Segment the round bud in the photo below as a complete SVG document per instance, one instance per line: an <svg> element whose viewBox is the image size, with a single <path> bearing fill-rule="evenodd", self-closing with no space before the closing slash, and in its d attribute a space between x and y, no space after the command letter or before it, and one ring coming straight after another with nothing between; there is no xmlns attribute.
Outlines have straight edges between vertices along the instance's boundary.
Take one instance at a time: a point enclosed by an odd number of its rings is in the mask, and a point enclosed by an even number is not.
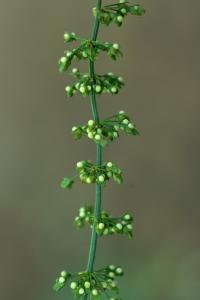
<svg viewBox="0 0 200 300"><path fill-rule="evenodd" d="M98 291L95 289L92 290L92 295L95 296L97 296L98 295Z"/></svg>
<svg viewBox="0 0 200 300"><path fill-rule="evenodd" d="M103 230L105 226L104 223L99 223L98 226L99 229L102 230Z"/></svg>
<svg viewBox="0 0 200 300"><path fill-rule="evenodd" d="M128 11L124 8L121 9L122 14L126 14L127 12Z"/></svg>
<svg viewBox="0 0 200 300"><path fill-rule="evenodd" d="M86 289L90 288L91 284L90 286L90 282L86 281L84 284L84 286Z"/></svg>
<svg viewBox="0 0 200 300"><path fill-rule="evenodd" d="M83 290L85 289L81 288L79 290L79 294L82 295L83 295L85 291Z"/></svg>
<svg viewBox="0 0 200 300"><path fill-rule="evenodd" d="M118 81L120 82L124 82L124 81L123 77L119 76L121 77L118 77Z"/></svg>
<svg viewBox="0 0 200 300"><path fill-rule="evenodd" d="M99 182L103 183L105 180L105 179L104 175L100 175L98 178Z"/></svg>
<svg viewBox="0 0 200 300"><path fill-rule="evenodd" d="M65 282L65 278L64 277L60 277L58 280L60 284L61 282L61 284Z"/></svg>
<svg viewBox="0 0 200 300"><path fill-rule="evenodd" d="M111 92L111 93L115 94L119 91L118 90L114 85L113 88L112 86L110 90Z"/></svg>
<svg viewBox="0 0 200 300"><path fill-rule="evenodd" d="M120 44L114 43L112 47L116 50L119 50L120 46L118 45Z"/></svg>
<svg viewBox="0 0 200 300"><path fill-rule="evenodd" d="M80 71L76 68L73 68L72 71L73 74L76 74Z"/></svg>
<svg viewBox="0 0 200 300"><path fill-rule="evenodd" d="M69 57L73 54L72 53L71 51L67 51L67 55L66 53L67 57Z"/></svg>
<svg viewBox="0 0 200 300"><path fill-rule="evenodd" d="M97 141L101 140L101 136L98 134L96 135L95 136L95 140L99 140Z"/></svg>
<svg viewBox="0 0 200 300"><path fill-rule="evenodd" d="M128 125L129 124L129 120L128 119L124 119L122 123Z"/></svg>
<svg viewBox="0 0 200 300"><path fill-rule="evenodd" d="M115 276L114 272L109 272L108 275L110 278L114 278Z"/></svg>
<svg viewBox="0 0 200 300"><path fill-rule="evenodd" d="M67 272L66 271L62 271L61 274L62 277L66 277L67 276Z"/></svg>
<svg viewBox="0 0 200 300"><path fill-rule="evenodd" d="M72 132L76 131L76 130L79 128L75 126L73 127L72 128Z"/></svg>
<svg viewBox="0 0 200 300"><path fill-rule="evenodd" d="M102 129L98 128L97 131L97 133L101 134L102 133Z"/></svg>
<svg viewBox="0 0 200 300"><path fill-rule="evenodd" d="M65 89L66 92L69 92L73 89L69 86L66 86Z"/></svg>
<svg viewBox="0 0 200 300"><path fill-rule="evenodd" d="M117 223L116 226L117 229L122 230L123 227L121 223Z"/></svg>
<svg viewBox="0 0 200 300"><path fill-rule="evenodd" d="M108 76L112 76L115 75L111 72L108 72L107 74Z"/></svg>
<svg viewBox="0 0 200 300"><path fill-rule="evenodd" d="M129 123L128 126L128 128L133 129L134 127L135 126L131 123Z"/></svg>
<svg viewBox="0 0 200 300"><path fill-rule="evenodd" d="M85 212L84 211L80 211L79 216L82 218L86 217L85 216ZM87 180L86 179L86 181L87 181Z"/></svg>
<svg viewBox="0 0 200 300"><path fill-rule="evenodd" d="M107 165L109 167L113 167L113 166L112 162L108 162Z"/></svg>
<svg viewBox="0 0 200 300"><path fill-rule="evenodd" d="M102 285L105 290L107 287L107 283L106 282L102 282Z"/></svg>
<svg viewBox="0 0 200 300"><path fill-rule="evenodd" d="M121 110L120 112L119 110L119 114L125 114L125 111Z"/></svg>
<svg viewBox="0 0 200 300"><path fill-rule="evenodd" d="M111 287L115 288L117 285L115 281L113 281L110 283Z"/></svg>
<svg viewBox="0 0 200 300"><path fill-rule="evenodd" d="M118 267L116 270L116 273L120 275L120 274L124 273L123 272L122 268Z"/></svg>
<svg viewBox="0 0 200 300"><path fill-rule="evenodd" d="M77 166L78 168L82 168L84 164L83 163L82 161L78 162L77 161Z"/></svg>
<svg viewBox="0 0 200 300"><path fill-rule="evenodd" d="M87 86L88 91L92 91L90 90L92 89L90 85Z"/></svg>
<svg viewBox="0 0 200 300"><path fill-rule="evenodd" d="M82 55L85 59L86 58L88 57L87 53L84 51L83 50Z"/></svg>
<svg viewBox="0 0 200 300"><path fill-rule="evenodd" d="M77 287L77 283L76 282L72 282L70 285L71 289L75 289Z"/></svg>
<svg viewBox="0 0 200 300"><path fill-rule="evenodd" d="M121 15L117 16L117 21L120 23L124 22L123 21L123 16L119 16ZM119 49L119 48L118 47L118 49Z"/></svg>
<svg viewBox="0 0 200 300"><path fill-rule="evenodd" d="M61 57L60 62L64 64L65 63L67 62L67 58L65 57Z"/></svg>
<svg viewBox="0 0 200 300"><path fill-rule="evenodd" d="M95 121L93 120L89 120L88 122L88 126L93 126L95 123Z"/></svg>
<svg viewBox="0 0 200 300"><path fill-rule="evenodd" d="M84 94L86 92L86 88L83 86L81 86L80 89L79 89L82 94Z"/></svg>
<svg viewBox="0 0 200 300"><path fill-rule="evenodd" d="M93 137L94 137L92 132L89 132L88 134L88 138L93 139Z"/></svg>
<svg viewBox="0 0 200 300"><path fill-rule="evenodd" d="M125 3L127 1L125 0L120 0L119 3Z"/></svg>
<svg viewBox="0 0 200 300"><path fill-rule="evenodd" d="M132 230L133 228L134 227L130 224L128 224L127 227L128 230Z"/></svg>
<svg viewBox="0 0 200 300"><path fill-rule="evenodd" d="M127 213L124 217L125 220L130 220L131 218L132 217L128 214Z"/></svg>
<svg viewBox="0 0 200 300"><path fill-rule="evenodd" d="M115 266L114 265L110 265L109 268L111 270L115 270Z"/></svg>
<svg viewBox="0 0 200 300"><path fill-rule="evenodd" d="M70 34L69 33L65 33L64 35L64 39L67 43L70 39Z"/></svg>
<svg viewBox="0 0 200 300"><path fill-rule="evenodd" d="M102 91L102 87L100 85L96 85L95 90L98 94L99 93Z"/></svg>
<svg viewBox="0 0 200 300"><path fill-rule="evenodd" d="M91 177L87 177L86 181L88 184L92 183L92 181Z"/></svg>

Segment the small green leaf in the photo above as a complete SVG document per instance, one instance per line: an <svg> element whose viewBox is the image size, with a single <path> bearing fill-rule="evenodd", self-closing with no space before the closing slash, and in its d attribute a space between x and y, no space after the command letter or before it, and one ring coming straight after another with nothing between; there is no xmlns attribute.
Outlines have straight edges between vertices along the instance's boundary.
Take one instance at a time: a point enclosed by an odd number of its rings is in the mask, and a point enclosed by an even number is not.
<svg viewBox="0 0 200 300"><path fill-rule="evenodd" d="M60 184L60 187L63 189L68 189L66 188L71 189L74 183L74 180L70 178L65 177L65 179L64 177Z"/></svg>

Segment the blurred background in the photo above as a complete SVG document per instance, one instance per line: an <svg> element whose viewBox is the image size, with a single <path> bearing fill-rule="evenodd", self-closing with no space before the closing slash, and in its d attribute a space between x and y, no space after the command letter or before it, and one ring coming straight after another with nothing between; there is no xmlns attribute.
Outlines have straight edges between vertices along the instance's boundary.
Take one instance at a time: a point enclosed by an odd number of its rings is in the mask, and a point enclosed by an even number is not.
<svg viewBox="0 0 200 300"><path fill-rule="evenodd" d="M102 96L97 99L101 117L105 118L122 109L129 112L141 133L140 137L122 137L104 150L104 160L116 162L124 171L125 182L123 187L111 182L104 191L103 207L116 216L128 211L134 213L136 226L134 239L130 241L125 237L104 237L99 241L96 264L97 269L111 263L123 265L126 275L120 282L121 295L123 299L152 300L196 300L200 298L200 290L199 185L199 160L200 147L199 128L200 122L199 113L200 75L199 62L200 44L199 35L200 21L199 17L200 1L194 0L190 3L185 0L168 1L142 0L147 12L144 17L128 17L120 30L114 24L108 28L101 26L99 40L121 43L124 56L115 63L102 55L95 65L98 73L111 71L123 76L127 85L116 97ZM72 139L71 126L84 123L91 118L89 101L76 96L72 99L66 99L64 88L72 79L65 74L59 74L57 62L66 47L63 43L63 31L72 31L84 37L90 37L93 19L90 11L96 2L89 0L32 1L28 0L0 0L0 34L1 38L0 55L0 134L1 138L0 157L0 244L0 300L56 300L73 299L69 288L56 295L52 290L52 285L58 273L63 269L73 272L84 270L87 260L90 235L90 230L77 231L73 226L73 220L82 204L94 202L94 188L81 185L78 181L71 191L60 190L60 178L74 174L75 162L84 159L95 159L95 146L85 138L78 142ZM80 69L86 72L87 66L84 62Z"/></svg>

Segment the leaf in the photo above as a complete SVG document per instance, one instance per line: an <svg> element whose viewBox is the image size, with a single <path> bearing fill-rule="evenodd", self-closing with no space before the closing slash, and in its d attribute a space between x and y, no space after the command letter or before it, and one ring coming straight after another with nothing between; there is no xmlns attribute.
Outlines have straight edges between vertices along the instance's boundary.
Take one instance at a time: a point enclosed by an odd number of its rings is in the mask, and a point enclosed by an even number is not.
<svg viewBox="0 0 200 300"><path fill-rule="evenodd" d="M74 180L70 178L65 177L65 179L64 177L60 184L60 187L63 189L68 189L66 188L71 189L74 183Z"/></svg>

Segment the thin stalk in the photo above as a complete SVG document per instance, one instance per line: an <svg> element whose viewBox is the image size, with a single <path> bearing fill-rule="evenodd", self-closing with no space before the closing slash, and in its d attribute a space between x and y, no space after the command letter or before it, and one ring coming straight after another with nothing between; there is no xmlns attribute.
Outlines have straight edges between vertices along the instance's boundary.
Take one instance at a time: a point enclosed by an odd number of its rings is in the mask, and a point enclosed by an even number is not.
<svg viewBox="0 0 200 300"><path fill-rule="evenodd" d="M87 268L87 272L92 272L93 270L96 253L97 244L98 236L96 232L96 224L94 224L92 231L88 261ZM96 184L95 202L94 219L97 220L99 219L101 212L101 204L102 188L100 184ZM99 116L96 99L96 93L94 89L95 88L92 88L91 95L91 107L94 119L97 124L99 124ZM98 16L96 16L94 24L94 26L92 34L92 41L96 41L99 29L99 25L100 25L99 21ZM97 155L96 159L96 163L99 167L102 163L102 147L99 145L96 146ZM90 75L93 80L94 84L95 82L95 76L94 61L89 60L89 67ZM97 0L97 11L101 8L102 2L102 0ZM88 295L84 295L84 300L86 300Z"/></svg>

